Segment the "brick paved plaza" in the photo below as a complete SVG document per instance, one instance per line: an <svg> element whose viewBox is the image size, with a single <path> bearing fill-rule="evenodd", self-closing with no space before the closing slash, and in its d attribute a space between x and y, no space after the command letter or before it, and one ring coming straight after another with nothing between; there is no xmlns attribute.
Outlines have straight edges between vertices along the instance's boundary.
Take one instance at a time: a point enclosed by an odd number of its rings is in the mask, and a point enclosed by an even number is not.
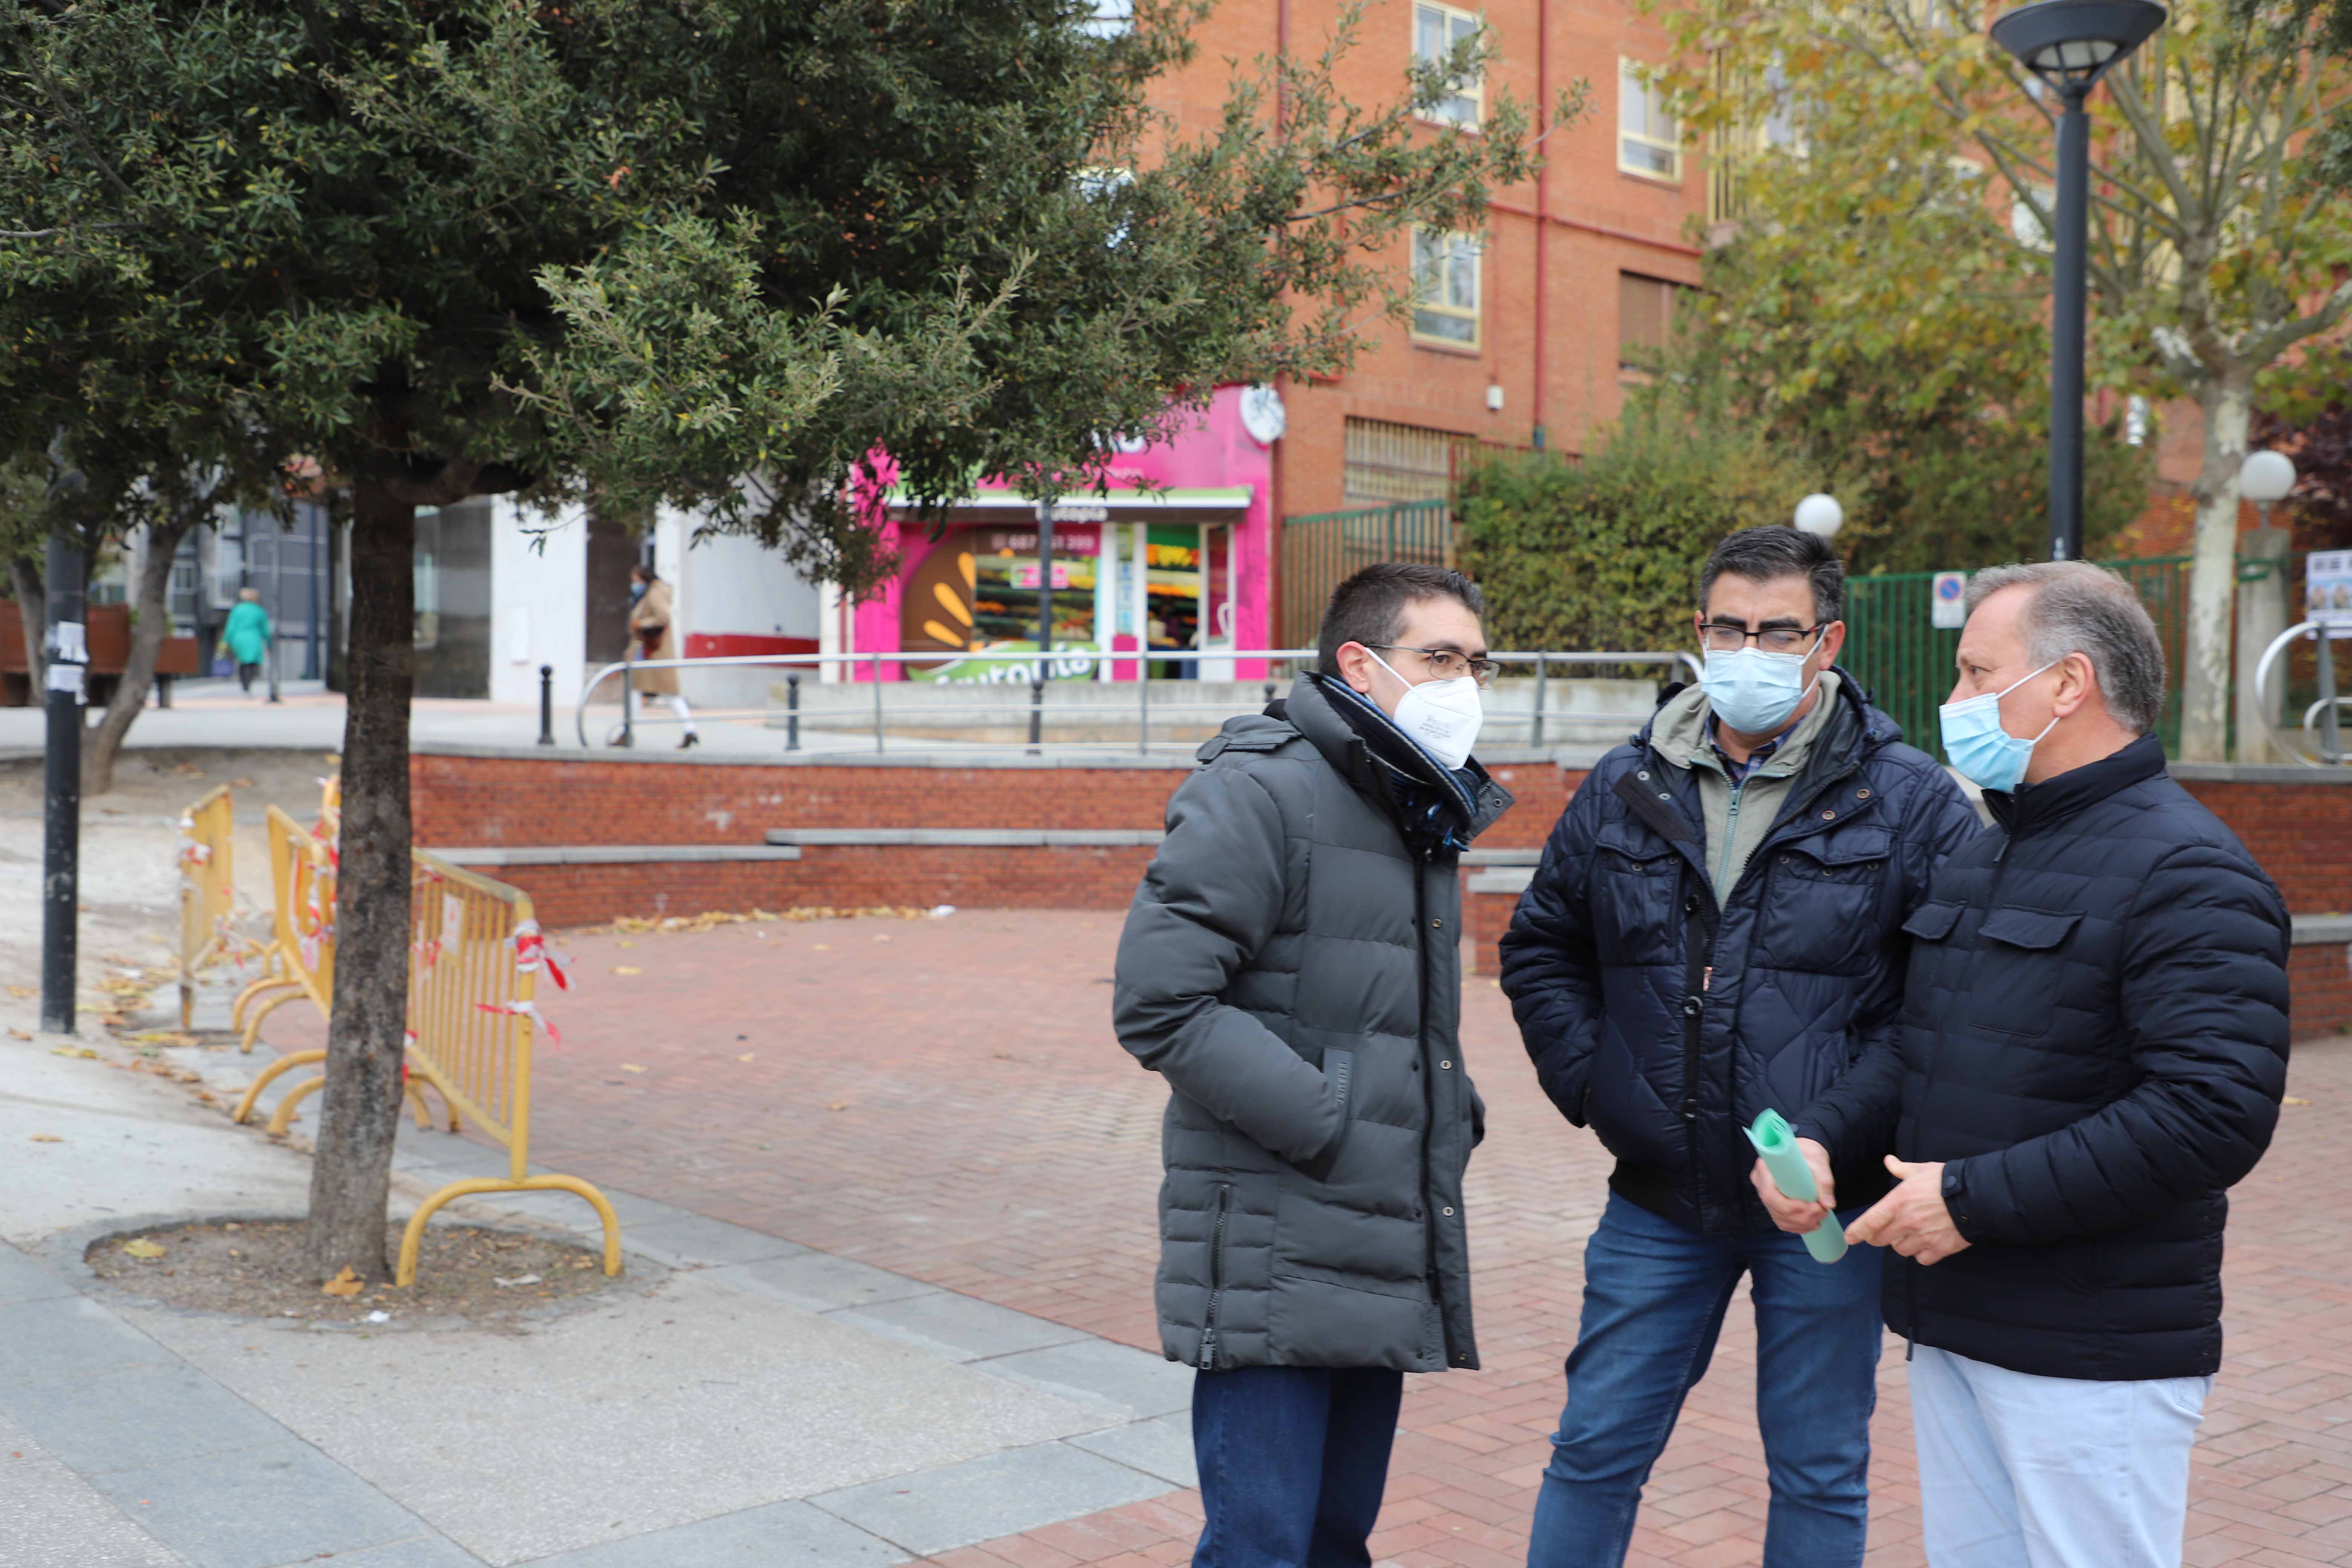
<svg viewBox="0 0 2352 1568"><path fill-rule="evenodd" d="M1150 1300L1161 1086L1118 1050L1107 1021L1117 915L1003 910L931 920L753 923L656 935L562 934L576 989L548 1003L564 1041L539 1068L532 1152L547 1165L1132 1343L1157 1348ZM1466 982L1464 1047L1491 1109L1490 1135L1471 1166L1469 1196L1483 1372L1411 1378L1377 1553L1408 1568L1517 1568L1580 1289L1580 1250L1602 1203L1607 1160L1590 1136L1564 1125L1539 1094L1491 979ZM2352 1561L2352 1193L2340 1161L2352 1160L2352 1040L2304 1047L2290 1074L2291 1104L2270 1157L2236 1193L2228 1264L2228 1357L2200 1445L2188 1562L2283 1568ZM1708 1568L1759 1561L1767 1489L1752 1412L1752 1331L1737 1302L1723 1342L1647 1492L1633 1562ZM952 1568L1181 1563L1198 1523L1197 1497L1181 1494L946 1555ZM1882 1364L1871 1568L1920 1563L1901 1342L1892 1340ZM289 1046L316 1029L292 1008L272 1020L270 1038Z"/></svg>

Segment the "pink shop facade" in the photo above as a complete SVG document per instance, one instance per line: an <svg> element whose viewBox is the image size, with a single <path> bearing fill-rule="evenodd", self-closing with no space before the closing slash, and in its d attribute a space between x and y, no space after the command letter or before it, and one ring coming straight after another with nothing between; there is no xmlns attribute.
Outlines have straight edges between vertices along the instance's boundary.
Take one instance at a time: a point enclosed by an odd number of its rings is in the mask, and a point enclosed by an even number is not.
<svg viewBox="0 0 2352 1568"><path fill-rule="evenodd" d="M1055 505L1051 561L1042 558L1039 507L1011 490L984 487L950 509L938 538L894 509L888 527L901 565L879 595L826 606L823 640L829 651L927 657L851 666L837 679L989 682L1028 679L1033 661L990 657L1036 650L1042 596L1051 601L1055 679L1114 681L1156 679L1259 679L1266 662L1239 656L1271 647L1276 528L1272 512L1273 441L1279 439L1279 405L1241 387L1225 387L1176 439L1119 457L1109 470L1108 493L1071 495Z"/></svg>

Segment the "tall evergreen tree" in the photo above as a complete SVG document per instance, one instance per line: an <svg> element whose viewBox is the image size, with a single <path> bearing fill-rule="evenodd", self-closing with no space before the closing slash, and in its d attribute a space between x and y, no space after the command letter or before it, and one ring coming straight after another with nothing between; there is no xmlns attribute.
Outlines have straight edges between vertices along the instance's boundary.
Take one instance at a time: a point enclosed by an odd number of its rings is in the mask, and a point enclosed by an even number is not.
<svg viewBox="0 0 2352 1568"><path fill-rule="evenodd" d="M351 488L353 526L339 962L309 1229L309 1268L380 1279L404 1011L410 872L407 767L415 510L503 491L546 502L588 498L625 514L664 499L770 541L812 574L864 587L887 568L861 503L886 453L900 489L934 507L993 472L1043 493L1089 482L1123 438L1151 433L1223 381L1337 368L1368 305L1391 286L1395 241L1409 224L1476 228L1488 190L1532 173L1533 116L1498 94L1475 134L1420 121L1485 54L1483 37L1402 75L1393 104L1360 110L1334 88L1335 53L1275 65L1237 89L1213 134L1184 141L1148 108L1151 84L1185 57L1193 5L1144 3L1130 24L1105 26L1084 0L0 0L0 397L162 426L200 413L319 461Z"/></svg>

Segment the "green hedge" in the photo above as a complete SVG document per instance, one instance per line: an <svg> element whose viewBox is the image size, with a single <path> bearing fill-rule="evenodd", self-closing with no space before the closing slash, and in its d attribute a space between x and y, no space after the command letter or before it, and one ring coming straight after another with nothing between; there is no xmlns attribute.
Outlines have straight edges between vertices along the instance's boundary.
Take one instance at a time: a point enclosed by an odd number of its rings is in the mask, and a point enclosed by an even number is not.
<svg viewBox="0 0 2352 1568"><path fill-rule="evenodd" d="M1709 551L1727 532L1748 527L1788 524L1797 500L1818 487L1811 475L1760 437L1725 420L1682 414L1634 412L1604 447L1580 461L1541 453L1500 455L1474 466L1459 481L1455 513L1459 564L1481 585L1487 602L1486 632L1494 647L1639 651L1690 648L1698 573Z"/></svg>

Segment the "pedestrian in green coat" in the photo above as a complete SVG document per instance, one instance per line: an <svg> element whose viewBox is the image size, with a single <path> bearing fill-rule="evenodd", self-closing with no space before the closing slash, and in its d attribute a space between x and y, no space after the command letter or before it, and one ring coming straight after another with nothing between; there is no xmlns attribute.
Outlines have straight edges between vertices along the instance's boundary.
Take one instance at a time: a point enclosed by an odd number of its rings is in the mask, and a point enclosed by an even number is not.
<svg viewBox="0 0 2352 1568"><path fill-rule="evenodd" d="M236 663L242 690L250 693L254 679L259 672L272 637L272 625L255 587L241 588L238 602L231 610L219 643L219 651Z"/></svg>

